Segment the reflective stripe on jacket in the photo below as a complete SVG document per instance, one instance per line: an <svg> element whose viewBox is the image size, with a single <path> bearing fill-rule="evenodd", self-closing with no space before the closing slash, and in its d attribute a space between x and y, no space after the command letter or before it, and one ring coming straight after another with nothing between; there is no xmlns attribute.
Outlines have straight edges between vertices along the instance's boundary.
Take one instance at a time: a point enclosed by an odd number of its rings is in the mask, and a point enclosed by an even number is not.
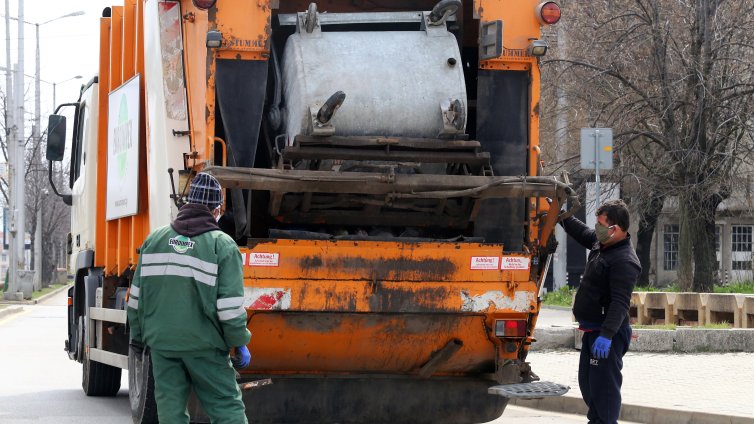
<svg viewBox="0 0 754 424"><path fill-rule="evenodd" d="M150 348L178 355L198 355L230 350L234 347L248 344L251 336L246 326L246 312L243 306L244 299L241 255L235 242L222 231L213 230L189 237L178 233L169 225L153 231L144 242L132 283L128 305L128 314L132 340L144 342Z"/></svg>

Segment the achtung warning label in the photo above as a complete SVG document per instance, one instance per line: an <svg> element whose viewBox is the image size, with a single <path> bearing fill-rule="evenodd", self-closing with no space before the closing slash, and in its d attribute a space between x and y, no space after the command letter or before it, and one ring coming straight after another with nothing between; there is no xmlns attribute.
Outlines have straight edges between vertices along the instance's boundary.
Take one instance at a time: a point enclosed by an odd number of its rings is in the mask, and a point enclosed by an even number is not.
<svg viewBox="0 0 754 424"><path fill-rule="evenodd" d="M512 256L503 256L500 269L505 270L528 270L530 263L530 259L526 257Z"/></svg>
<svg viewBox="0 0 754 424"><path fill-rule="evenodd" d="M495 270L499 269L500 263L500 257L494 256L475 256L471 258L470 269L475 270Z"/></svg>
<svg viewBox="0 0 754 424"><path fill-rule="evenodd" d="M271 267L275 267L279 266L279 253L263 253L251 252L249 255L249 260L248 265L250 266Z"/></svg>

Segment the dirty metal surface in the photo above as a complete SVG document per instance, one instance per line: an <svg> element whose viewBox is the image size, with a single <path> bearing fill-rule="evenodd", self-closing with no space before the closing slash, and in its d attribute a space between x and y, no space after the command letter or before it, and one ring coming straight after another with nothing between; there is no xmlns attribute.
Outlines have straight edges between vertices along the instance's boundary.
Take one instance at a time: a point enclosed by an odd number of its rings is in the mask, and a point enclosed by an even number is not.
<svg viewBox="0 0 754 424"><path fill-rule="evenodd" d="M486 394L487 388L496 383L478 379L458 379L434 377L430 379L389 378L365 375L352 378L298 376L273 377L274 384L244 393L243 399L250 422L257 424L302 424L325 423L360 424L467 424L488 422L500 416L507 405L508 398ZM250 378L261 378L261 374Z"/></svg>
<svg viewBox="0 0 754 424"><path fill-rule="evenodd" d="M336 268L355 275L368 275L369 278L378 280L439 281L445 280L447 276L454 273L457 269L457 265L449 258L415 258L405 257L387 258L383 257L371 258L360 256L344 256L326 257L318 255L312 255L300 259L299 268L315 272L324 268Z"/></svg>
<svg viewBox="0 0 754 424"><path fill-rule="evenodd" d="M506 253L501 245L457 242L390 242L335 240L265 240L255 239L250 242L250 247L241 249L244 260L244 277L252 281L261 279L280 280L355 280L378 283L386 281L420 282L473 282L477 281L498 282L530 282L528 255L521 253ZM507 262L503 258L521 258L522 266L518 269L502 269ZM261 255L275 257L271 263L255 265L249 259ZM477 260L493 260L490 264L478 265Z"/></svg>
<svg viewBox="0 0 754 424"><path fill-rule="evenodd" d="M516 284L502 283L495 285L484 282L447 282L429 281L422 283L398 281L340 280L314 280L300 279L283 281L262 279L246 280L244 307L254 311L312 311L353 312L404 313L496 313L525 314L536 310L536 284L529 282Z"/></svg>
<svg viewBox="0 0 754 424"><path fill-rule="evenodd" d="M575 193L571 188L552 177L527 177L493 176L397 174L393 175L369 172L345 172L275 169L222 167L210 166L203 171L213 174L226 188L239 188L285 192L345 193L353 189L353 193L368 194L400 194L407 198L442 198L472 196L480 198L531 197L558 197L563 199Z"/></svg>
<svg viewBox="0 0 754 424"><path fill-rule="evenodd" d="M464 374L493 373L496 353L494 344L490 340L483 315L393 314L279 312L271 313L260 312L252 315L248 324L254 339L262 341L249 346L253 360L249 368L241 373L264 373L279 374L302 373L381 373L417 376L424 365L451 340L459 340L462 345L457 351L433 370L433 374Z"/></svg>
<svg viewBox="0 0 754 424"><path fill-rule="evenodd" d="M532 399L536 398L556 396L562 396L570 390L570 387L555 383L549 382L533 382L531 383L526 383L502 385L494 386L489 388L488 393L510 398Z"/></svg>

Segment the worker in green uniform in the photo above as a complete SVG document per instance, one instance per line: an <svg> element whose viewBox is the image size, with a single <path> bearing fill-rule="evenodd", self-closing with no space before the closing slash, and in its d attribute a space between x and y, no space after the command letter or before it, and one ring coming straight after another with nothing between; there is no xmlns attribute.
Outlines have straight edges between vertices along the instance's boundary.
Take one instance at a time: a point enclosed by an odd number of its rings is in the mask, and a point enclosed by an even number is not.
<svg viewBox="0 0 754 424"><path fill-rule="evenodd" d="M149 235L141 247L139 259L130 290L127 309L132 346L148 348L151 353L158 417L164 423L188 423L187 400L192 387L212 423L226 424L247 423L245 409L233 367L244 368L251 362L247 345L252 337L246 326L241 255L233 239L221 231L217 225L223 203L223 191L218 181L210 174L200 173L192 181L187 202L170 225L157 229ZM228 352L235 348L233 365Z"/></svg>

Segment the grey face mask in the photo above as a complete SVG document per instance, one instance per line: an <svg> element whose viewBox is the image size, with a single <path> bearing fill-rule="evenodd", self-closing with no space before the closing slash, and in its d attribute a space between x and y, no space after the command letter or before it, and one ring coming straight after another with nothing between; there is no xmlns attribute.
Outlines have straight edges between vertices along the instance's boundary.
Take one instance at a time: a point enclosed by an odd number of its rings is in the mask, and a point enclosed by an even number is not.
<svg viewBox="0 0 754 424"><path fill-rule="evenodd" d="M605 226L597 222L595 225L595 233L598 241L603 244L611 239L613 235L608 234L610 229L614 226Z"/></svg>

